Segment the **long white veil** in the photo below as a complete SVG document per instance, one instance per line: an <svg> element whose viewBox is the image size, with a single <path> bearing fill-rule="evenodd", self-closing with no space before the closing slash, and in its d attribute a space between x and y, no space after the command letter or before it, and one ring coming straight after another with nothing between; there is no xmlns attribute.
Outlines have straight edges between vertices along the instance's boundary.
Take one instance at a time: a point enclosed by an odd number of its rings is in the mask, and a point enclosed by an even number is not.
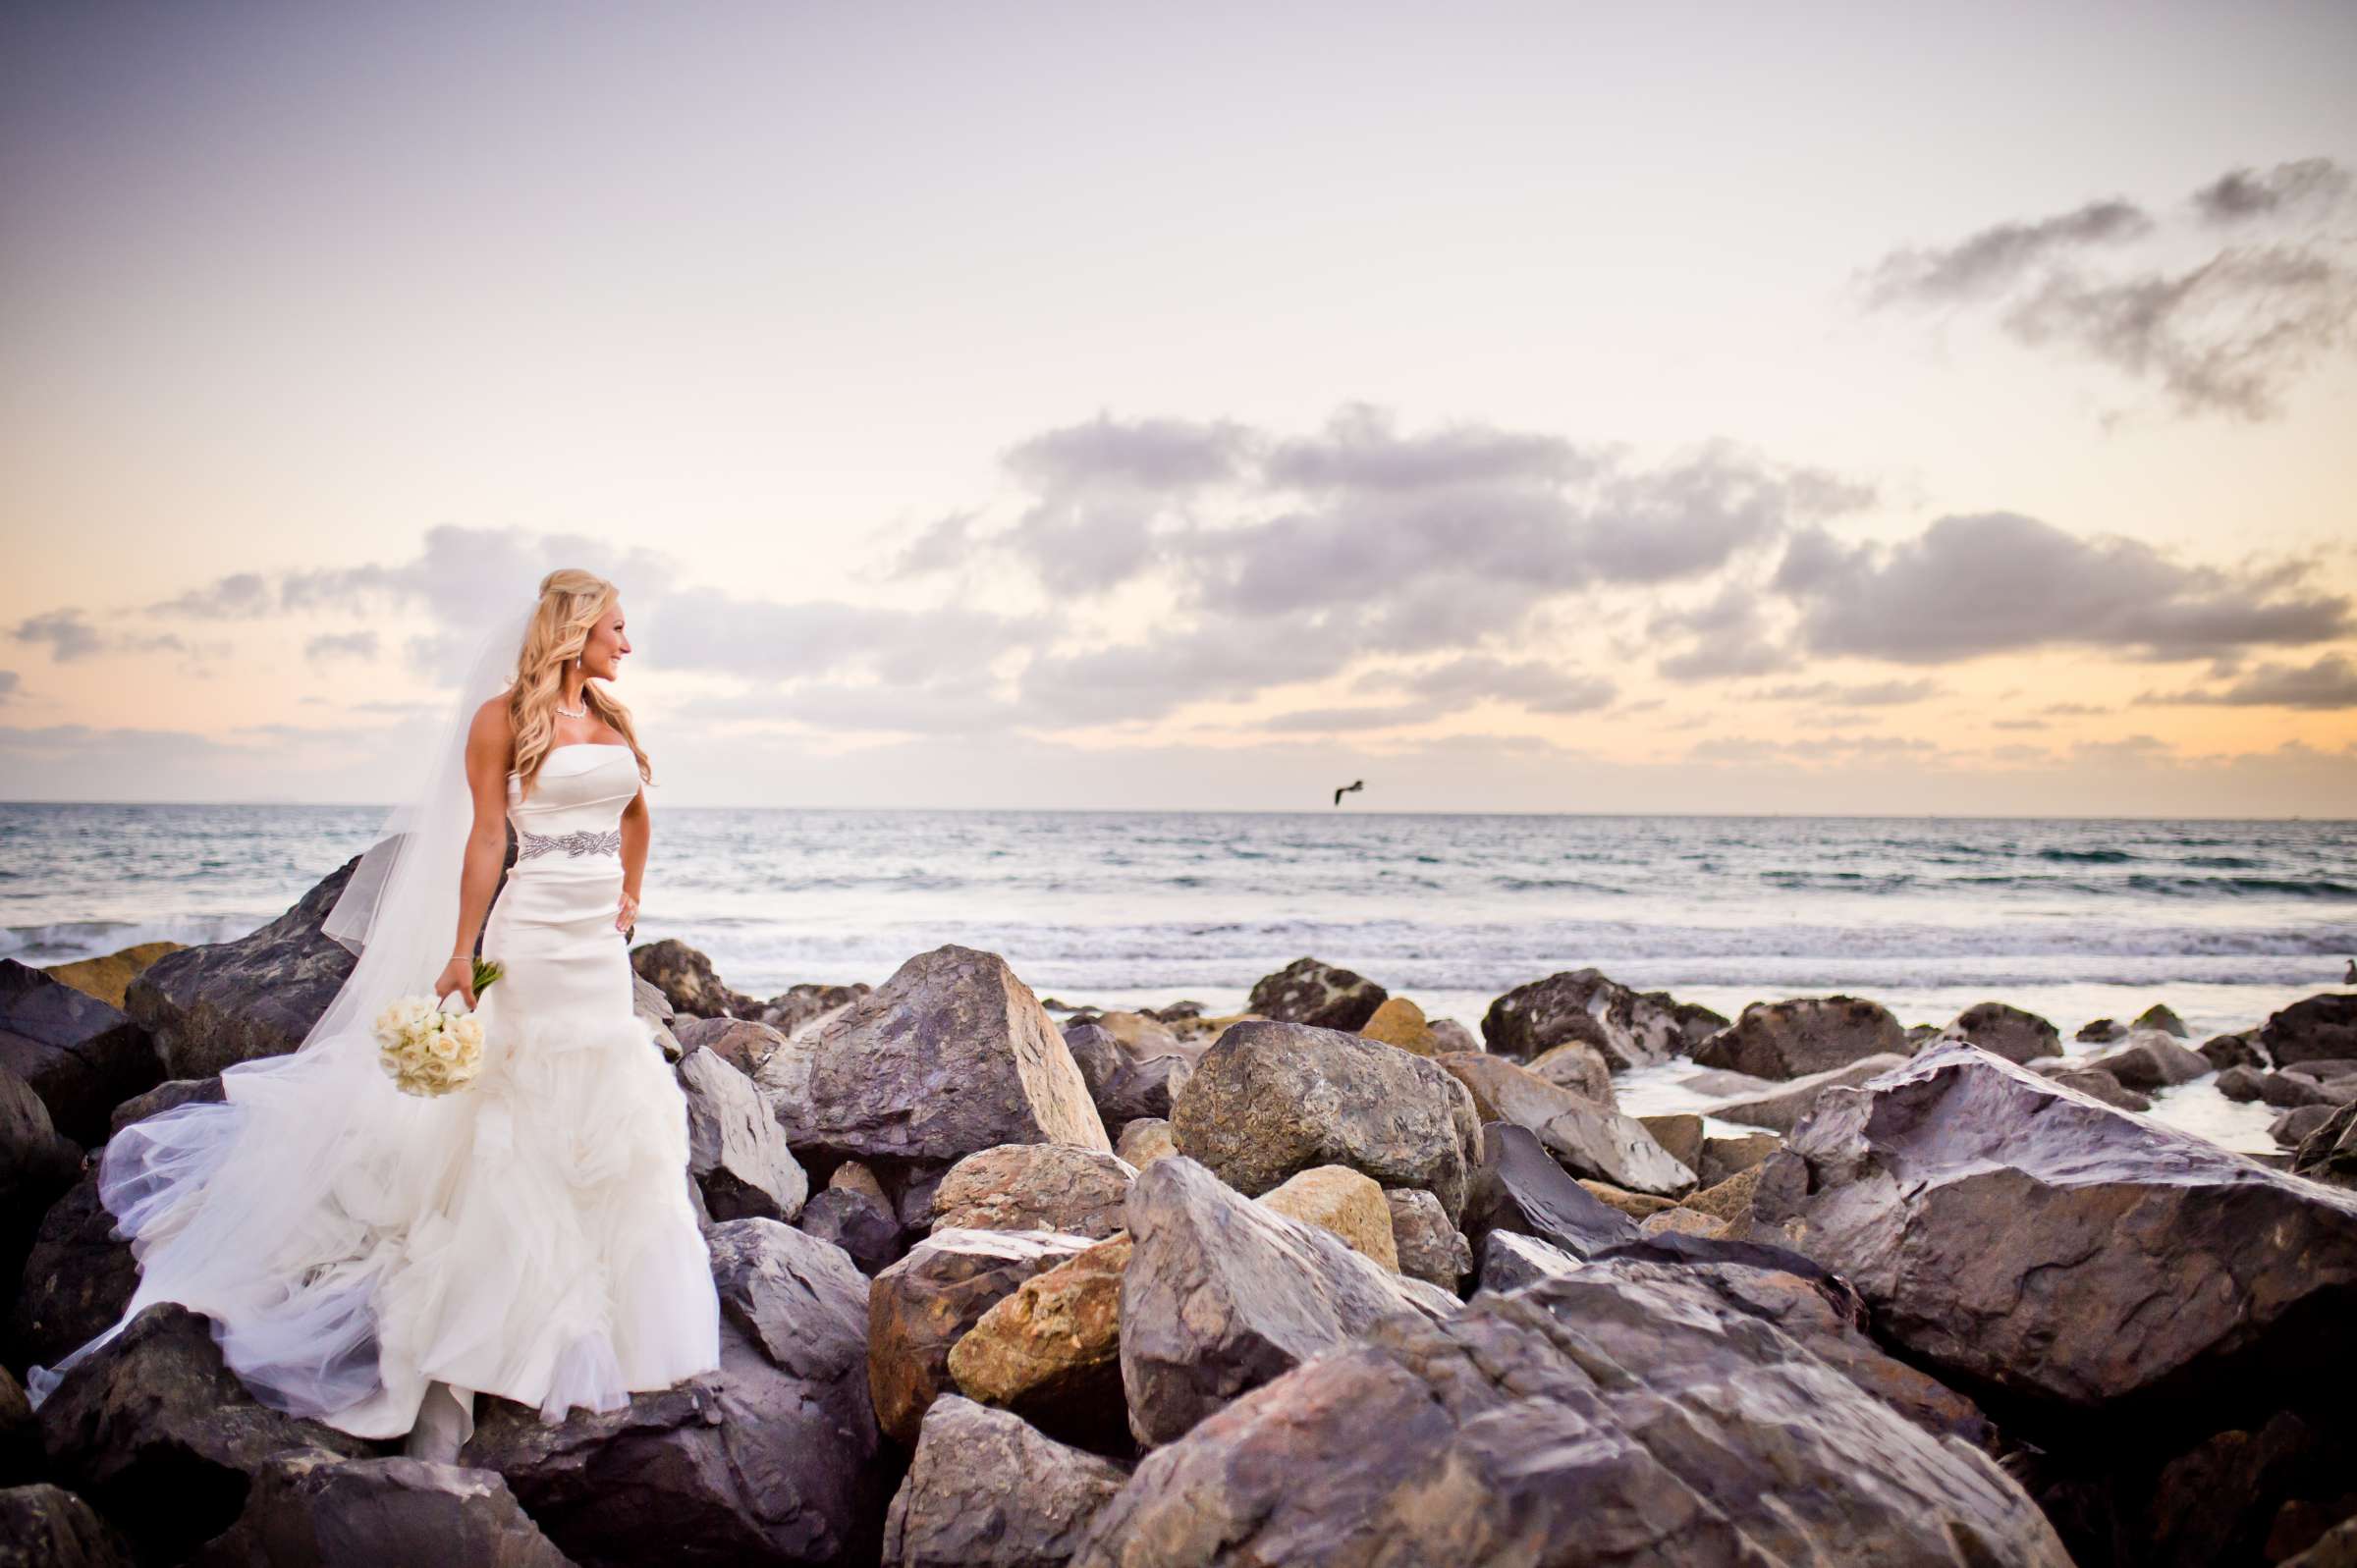
<svg viewBox="0 0 2357 1568"><path fill-rule="evenodd" d="M345 1415L336 1425L406 1430L416 1390L384 1388L379 1377L371 1298L376 1277L397 1258L411 1224L431 1212L448 1182L448 1107L398 1093L377 1064L372 1022L394 998L427 993L448 959L458 920L463 856L474 814L464 755L473 713L510 684L534 599L528 590L505 601L524 608L494 616L467 659L440 736L420 754L415 780L356 867L321 929L358 955L352 972L295 1053L234 1064L222 1073L223 1103L186 1105L126 1127L105 1146L97 1188L140 1263L141 1280L120 1321L49 1368L29 1368L26 1386L37 1406L68 1372L154 1302L176 1301L209 1316L226 1360L264 1403L300 1416ZM353 1415L373 1398L382 1413Z"/></svg>

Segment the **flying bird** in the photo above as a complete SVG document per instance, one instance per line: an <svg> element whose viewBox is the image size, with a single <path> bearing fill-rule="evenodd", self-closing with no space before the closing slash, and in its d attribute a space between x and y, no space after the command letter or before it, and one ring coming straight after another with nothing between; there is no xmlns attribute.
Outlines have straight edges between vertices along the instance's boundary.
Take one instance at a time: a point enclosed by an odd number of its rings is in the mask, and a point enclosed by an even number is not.
<svg viewBox="0 0 2357 1568"><path fill-rule="evenodd" d="M1364 789L1364 780L1354 782L1349 785L1336 787L1334 794L1334 804L1339 807L1343 794Z"/></svg>

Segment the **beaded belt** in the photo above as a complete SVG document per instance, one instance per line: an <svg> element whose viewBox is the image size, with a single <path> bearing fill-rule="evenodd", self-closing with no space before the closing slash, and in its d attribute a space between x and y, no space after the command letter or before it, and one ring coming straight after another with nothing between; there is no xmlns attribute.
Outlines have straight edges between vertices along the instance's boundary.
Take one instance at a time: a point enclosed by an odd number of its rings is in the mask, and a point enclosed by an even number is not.
<svg viewBox="0 0 2357 1568"><path fill-rule="evenodd" d="M622 843L622 832L618 829L604 833L582 831L557 836L542 836L520 830L517 859L520 863L545 853L560 851L569 856L596 854L619 854Z"/></svg>

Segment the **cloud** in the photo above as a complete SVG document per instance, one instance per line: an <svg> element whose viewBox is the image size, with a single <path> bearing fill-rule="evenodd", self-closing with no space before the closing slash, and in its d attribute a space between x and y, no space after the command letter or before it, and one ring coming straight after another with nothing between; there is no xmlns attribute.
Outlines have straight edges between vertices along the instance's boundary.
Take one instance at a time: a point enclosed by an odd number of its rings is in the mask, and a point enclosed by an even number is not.
<svg viewBox="0 0 2357 1568"><path fill-rule="evenodd" d="M146 610L152 615L213 620L244 619L269 614L278 607L265 577L259 572L241 572L219 578L211 584L184 592L174 598L149 605Z"/></svg>
<svg viewBox="0 0 2357 1568"><path fill-rule="evenodd" d="M102 655L175 652L190 656L216 655L225 651L225 645L210 643L193 646L175 634L137 635L108 631L90 624L82 609L69 607L23 620L10 633L18 641L48 648L54 663L70 663Z"/></svg>
<svg viewBox="0 0 2357 1568"><path fill-rule="evenodd" d="M0 670L0 703L12 700L19 694L20 682L20 675L15 671Z"/></svg>
<svg viewBox="0 0 2357 1568"><path fill-rule="evenodd" d="M1753 692L1750 700L1781 702L1811 702L1839 707L1873 707L1910 704L1930 698L1942 690L1937 681L1920 678L1845 684L1826 680L1803 684L1788 683Z"/></svg>
<svg viewBox="0 0 2357 1568"><path fill-rule="evenodd" d="M2079 247L2114 244L2151 234L2155 222L2135 204L2115 198L2092 201L2070 212L2042 220L1998 224L1945 247L1909 247L1890 253L1866 272L1861 283L1868 307L1951 304L1989 299L2017 283L2035 266Z"/></svg>
<svg viewBox="0 0 2357 1568"><path fill-rule="evenodd" d="M1794 668L1800 662L1779 628L1763 611L1760 593L1745 584L1729 582L1710 601L1699 605L1656 613L1648 629L1653 637L1666 640L1687 639L1685 650L1657 659L1656 672L1667 678L1682 681L1770 675Z"/></svg>
<svg viewBox="0 0 2357 1568"><path fill-rule="evenodd" d="M2224 689L2208 691L2147 692L2135 699L2141 705L2267 706L2330 712L2357 707L2357 665L2338 653L2322 656L2305 668L2278 664L2265 664Z"/></svg>
<svg viewBox="0 0 2357 1568"><path fill-rule="evenodd" d="M2248 169L2231 171L2194 192L2193 205L2204 221L2226 225L2292 212L2333 210L2346 200L2353 190L2350 175L2327 158L2313 157L2281 163L2264 174Z"/></svg>
<svg viewBox="0 0 2357 1568"><path fill-rule="evenodd" d="M1549 661L1534 659L1503 659L1487 653L1463 654L1432 666L1405 672L1390 669L1370 671L1358 676L1353 685L1360 690L1403 689L1423 694L1450 711L1488 699L1508 702L1538 714L1571 714L1595 711L1611 705L1617 692L1610 678L1563 669Z"/></svg>
<svg viewBox="0 0 2357 1568"><path fill-rule="evenodd" d="M305 658L315 663L323 663L346 658L363 661L374 660L379 652L379 635L374 629L347 633L324 633L310 637L304 645Z"/></svg>

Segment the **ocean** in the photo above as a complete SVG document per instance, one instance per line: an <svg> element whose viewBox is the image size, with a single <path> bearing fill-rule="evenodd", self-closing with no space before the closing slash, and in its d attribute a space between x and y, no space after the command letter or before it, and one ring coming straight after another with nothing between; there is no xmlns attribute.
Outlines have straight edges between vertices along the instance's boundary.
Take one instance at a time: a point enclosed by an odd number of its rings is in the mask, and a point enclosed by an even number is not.
<svg viewBox="0 0 2357 1568"><path fill-rule="evenodd" d="M906 956L950 941L1000 952L1043 999L1112 1007L1198 1000L1210 1011L1239 1010L1254 980L1306 953L1358 971L1474 1029L1494 996L1547 973L1583 966L1732 1015L1751 1000L1844 992L1879 1000L1907 1023L1944 1023L1973 1001L1998 999L2045 1015L2068 1037L2091 1017L2128 1018L2159 1000L2180 1013L2198 1043L2321 990L2336 990L2357 943L2357 822L1713 817L1183 812L864 811L658 807L638 940L676 937L706 952L730 986L764 997L798 981L880 983ZM193 943L242 936L372 839L381 809L310 806L0 804L0 954L40 965L158 938ZM2231 1106L2200 1084L2173 1093L2160 1113L2239 1147L2267 1149L2265 1108ZM1659 1073L1622 1086L1631 1109L1669 1108L1679 1096Z"/></svg>

